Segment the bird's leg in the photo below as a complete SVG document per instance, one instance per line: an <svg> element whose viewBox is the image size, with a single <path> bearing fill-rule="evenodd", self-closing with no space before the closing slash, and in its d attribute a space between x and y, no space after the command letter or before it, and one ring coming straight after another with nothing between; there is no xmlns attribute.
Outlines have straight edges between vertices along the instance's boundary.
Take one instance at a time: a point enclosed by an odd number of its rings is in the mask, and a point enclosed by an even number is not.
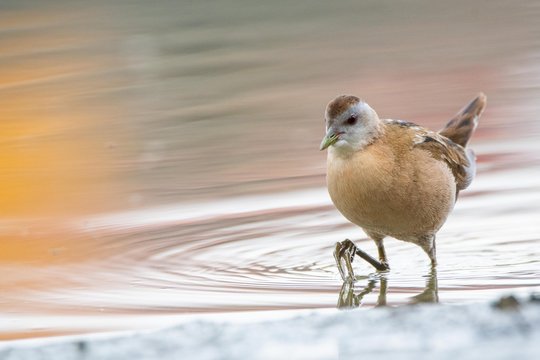
<svg viewBox="0 0 540 360"><path fill-rule="evenodd" d="M376 232L368 231L364 229L364 230L371 239L373 239L376 245L378 250L379 262L377 265L371 264L376 267L377 270L381 271L390 269L386 255L385 249L383 244L383 240L385 236Z"/></svg>
<svg viewBox="0 0 540 360"><path fill-rule="evenodd" d="M436 246L435 235L426 235L419 238L419 244L429 257L430 258L432 267L434 267L437 265L436 254Z"/></svg>
<svg viewBox="0 0 540 360"><path fill-rule="evenodd" d="M388 265L387 265L376 260L368 254L361 250L357 248L356 250L356 254L365 260L373 266L379 271L384 271L389 269Z"/></svg>
<svg viewBox="0 0 540 360"><path fill-rule="evenodd" d="M383 241L382 237L379 241L379 239L375 239L375 242L377 246L379 258L380 263L386 267L386 269L389 269L389 267L383 242Z"/></svg>
<svg viewBox="0 0 540 360"><path fill-rule="evenodd" d="M430 258L432 267L436 267L437 263L436 256L436 244L435 237L433 237L432 246L430 251L428 254Z"/></svg>

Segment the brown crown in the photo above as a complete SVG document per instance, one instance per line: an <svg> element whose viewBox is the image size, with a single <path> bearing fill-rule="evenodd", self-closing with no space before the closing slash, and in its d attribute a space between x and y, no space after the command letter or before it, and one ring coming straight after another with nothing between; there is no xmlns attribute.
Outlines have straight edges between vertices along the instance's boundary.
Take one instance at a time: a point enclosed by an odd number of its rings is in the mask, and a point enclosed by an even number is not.
<svg viewBox="0 0 540 360"><path fill-rule="evenodd" d="M354 105L361 101L358 97L350 95L342 95L337 97L328 104L326 112L328 119L332 119L336 117L348 109L353 105Z"/></svg>

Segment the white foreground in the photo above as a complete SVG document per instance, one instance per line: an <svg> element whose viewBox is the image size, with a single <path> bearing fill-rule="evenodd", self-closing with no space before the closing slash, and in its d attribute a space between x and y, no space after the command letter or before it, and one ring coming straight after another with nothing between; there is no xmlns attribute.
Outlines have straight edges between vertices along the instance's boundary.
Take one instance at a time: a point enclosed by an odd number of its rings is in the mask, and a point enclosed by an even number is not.
<svg viewBox="0 0 540 360"><path fill-rule="evenodd" d="M268 320L268 316L263 316L264 320L197 320L180 324L173 328L148 331L7 342L0 344L0 360L37 359L101 359L161 359L351 359L356 358L399 359L540 359L540 301L532 301L524 300L519 308L502 310L486 303L453 306L449 305L422 305L362 310L302 313L293 317Z"/></svg>

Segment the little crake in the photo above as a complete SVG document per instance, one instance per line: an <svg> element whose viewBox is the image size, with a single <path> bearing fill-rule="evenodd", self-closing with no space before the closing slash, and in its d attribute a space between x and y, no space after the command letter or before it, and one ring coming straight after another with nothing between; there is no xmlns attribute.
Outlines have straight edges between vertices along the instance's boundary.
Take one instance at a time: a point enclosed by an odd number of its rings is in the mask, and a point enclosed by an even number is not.
<svg viewBox="0 0 540 360"><path fill-rule="evenodd" d="M436 263L435 236L453 208L459 192L470 184L475 174L475 157L473 151L467 148L467 144L486 105L486 96L481 93L453 118L437 133L412 123L399 120L380 119L375 111L366 103L354 96L346 95L340 96L331 101L326 108L326 135L321 144L321 150L328 149L327 172L328 191L335 206L348 220L362 228L368 236L374 240L378 248L379 262L360 250L349 239L337 244L334 254L343 281L351 281L354 277L351 263L356 253L380 270L389 269L383 242L385 236L416 244L426 252L434 267Z"/></svg>

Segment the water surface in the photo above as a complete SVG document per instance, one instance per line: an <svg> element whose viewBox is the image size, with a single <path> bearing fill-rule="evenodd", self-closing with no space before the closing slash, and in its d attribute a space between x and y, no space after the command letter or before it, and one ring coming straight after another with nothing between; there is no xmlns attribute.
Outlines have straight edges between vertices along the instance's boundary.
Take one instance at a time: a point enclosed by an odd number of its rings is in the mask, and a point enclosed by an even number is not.
<svg viewBox="0 0 540 360"><path fill-rule="evenodd" d="M348 237L373 255L377 250L360 230L346 221L333 207L324 187L325 155L317 150L324 130L323 114L326 103L340 93L353 93L367 100L381 117L400 118L437 129L480 90L488 94L488 107L471 144L479 158L478 176L470 188L461 194L455 210L438 235L438 272L432 274L426 254L413 245L388 239L386 245L392 271L377 275L367 264L357 261L356 305L368 307L383 303L394 306L417 301L419 297L451 304L483 301L504 293L526 293L540 289L539 235L540 203L540 59L538 5L533 1L436 4L422 1L399 5L381 2L276 2L261 4L238 1L226 5L220 2L164 3L158 7L145 2L99 1L81 5L68 2L7 1L0 4L0 167L0 274L0 338L6 339L162 326L194 314L278 310L335 308L342 299L341 282L331 254L334 243Z"/></svg>

